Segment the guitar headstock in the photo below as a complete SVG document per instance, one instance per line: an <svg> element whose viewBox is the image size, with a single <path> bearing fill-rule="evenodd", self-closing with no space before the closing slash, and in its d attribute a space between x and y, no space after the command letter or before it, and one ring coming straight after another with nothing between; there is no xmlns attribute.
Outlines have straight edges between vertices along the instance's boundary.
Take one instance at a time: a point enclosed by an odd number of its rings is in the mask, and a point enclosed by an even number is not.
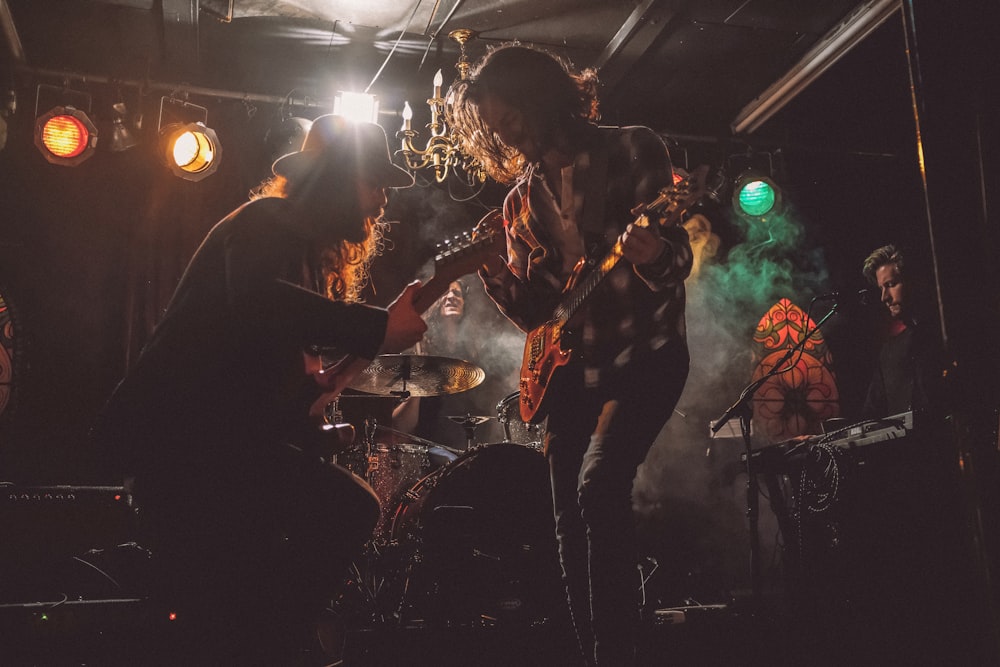
<svg viewBox="0 0 1000 667"><path fill-rule="evenodd" d="M502 232L503 228L503 222L502 215L498 209L492 210L478 222L474 229L460 233L438 244L435 253L435 272L440 273L439 269L445 266L453 265L460 262L464 264L466 258L472 258L479 262L473 264L468 273L474 271L482 260L492 254L503 254L506 249L506 241Z"/></svg>
<svg viewBox="0 0 1000 667"><path fill-rule="evenodd" d="M709 171L709 165L701 165L693 171L685 178L677 183L660 190L656 199L648 204L645 211L658 213L664 218L663 225L675 224L685 210L699 201L707 192L707 182Z"/></svg>
<svg viewBox="0 0 1000 667"><path fill-rule="evenodd" d="M437 246L434 260L436 276L449 276L453 279L477 271L484 261L497 254L503 255L506 251L506 241L503 231L503 218L499 209L493 209L478 222L474 229L451 237Z"/></svg>

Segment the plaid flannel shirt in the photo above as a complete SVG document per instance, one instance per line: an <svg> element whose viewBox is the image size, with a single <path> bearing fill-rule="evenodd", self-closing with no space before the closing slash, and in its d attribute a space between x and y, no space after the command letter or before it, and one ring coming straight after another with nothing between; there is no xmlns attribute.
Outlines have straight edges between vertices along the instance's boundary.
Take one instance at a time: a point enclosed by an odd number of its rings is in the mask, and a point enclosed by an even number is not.
<svg viewBox="0 0 1000 667"><path fill-rule="evenodd" d="M587 385L598 386L605 374L628 366L631 359L643 359L673 339L685 340L685 291L683 282L690 272L693 258L686 230L676 224L659 229L667 248L655 263L637 268L623 259L601 282L568 326L580 337L576 352L586 364ZM647 127L595 128L576 160L572 196L582 212L578 219L588 256L601 260L634 217L630 212L633 207L653 200L659 190L673 183L669 154L661 139ZM551 192L543 186L539 165L531 166L504 199L504 212L507 246L507 265L493 277L480 273L488 294L508 319L525 332L533 330L550 319L569 278L565 267L573 264L561 255L549 226L559 223L549 212L554 210ZM594 219L594 209L603 214L597 226L580 221ZM595 188L604 187L603 200Z"/></svg>

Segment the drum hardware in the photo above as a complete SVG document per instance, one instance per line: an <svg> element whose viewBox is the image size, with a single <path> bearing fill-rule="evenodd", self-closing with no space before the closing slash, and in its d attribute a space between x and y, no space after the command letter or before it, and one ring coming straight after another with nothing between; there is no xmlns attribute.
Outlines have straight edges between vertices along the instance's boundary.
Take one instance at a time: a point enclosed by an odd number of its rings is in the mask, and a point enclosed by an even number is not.
<svg viewBox="0 0 1000 667"><path fill-rule="evenodd" d="M498 420L503 427L505 437L507 441L524 445L541 451L546 427L546 419L536 424L525 422L521 419L519 409L519 392L515 391L499 401L496 407Z"/></svg>
<svg viewBox="0 0 1000 667"><path fill-rule="evenodd" d="M407 439L407 442L412 441L426 446L430 448L439 448L450 452L456 455L461 455L463 451L443 445L436 442L425 439L418 436L389 427L380 425L377 425L376 430L402 437Z"/></svg>
<svg viewBox="0 0 1000 667"><path fill-rule="evenodd" d="M342 409L340 407L340 399L338 397L326 404L323 417L326 425L334 425L344 423L344 418Z"/></svg>
<svg viewBox="0 0 1000 667"><path fill-rule="evenodd" d="M371 486L380 502L380 515L373 533L372 543L378 547L387 546L390 542L389 531L393 514L406 495L417 482L432 472L456 459L462 452L380 424L371 416L364 421L364 436L358 446L349 449L337 456L337 463L363 479ZM413 440L418 442L376 442L376 436L380 433L387 433Z"/></svg>
<svg viewBox="0 0 1000 667"><path fill-rule="evenodd" d="M382 395L401 395L423 397L462 392L478 386L485 378L485 371L474 364L460 359L423 355L388 354L378 356L348 385L351 389Z"/></svg>
<svg viewBox="0 0 1000 667"><path fill-rule="evenodd" d="M489 416L474 416L470 414L464 415L451 415L447 416L448 419L462 427L465 433L467 449L472 449L474 441L475 429L479 426L494 418Z"/></svg>
<svg viewBox="0 0 1000 667"><path fill-rule="evenodd" d="M366 546L363 556L351 566L348 592L338 604L349 617L362 624L389 624L410 627L477 627L485 621L524 627L546 623L562 613L564 602L553 523L547 461L539 451L514 443L497 443L463 452L411 484L398 479L419 454L452 454L445 448L406 443L396 446L403 466L393 470L389 452L393 447L373 441L384 427L369 424L365 431L369 449L376 458L370 477L386 511L379 520L390 524L387 531L383 525ZM387 479L397 488L391 498L384 497ZM516 486L520 493L509 493Z"/></svg>
<svg viewBox="0 0 1000 667"><path fill-rule="evenodd" d="M473 548L472 553L474 557L481 558L492 560L499 563L502 559L502 557L498 555L490 554L484 552L476 548Z"/></svg>

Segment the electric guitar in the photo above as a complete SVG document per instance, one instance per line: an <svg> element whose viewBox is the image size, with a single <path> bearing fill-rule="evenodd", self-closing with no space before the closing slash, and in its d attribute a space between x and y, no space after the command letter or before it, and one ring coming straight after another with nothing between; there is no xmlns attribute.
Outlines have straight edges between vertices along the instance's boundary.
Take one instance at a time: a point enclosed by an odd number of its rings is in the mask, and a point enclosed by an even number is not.
<svg viewBox="0 0 1000 667"><path fill-rule="evenodd" d="M522 420L529 423L538 423L546 417L548 410L546 394L555 373L572 359L573 350L567 341L570 331L567 325L580 307L601 281L618 264L623 252L620 237L604 258L596 263L583 258L576 265L551 319L529 332L526 338L519 382L519 409ZM674 185L661 189L656 197L632 223L642 228L657 224L664 227L676 224L681 214L704 195L706 175L709 169L706 165L698 168L689 177ZM650 223L649 213L657 213L663 217L663 223ZM581 279L583 272L592 265L592 271Z"/></svg>
<svg viewBox="0 0 1000 667"><path fill-rule="evenodd" d="M451 283L462 276L475 272L490 256L506 254L506 239L502 232L503 226L502 212L494 208L479 221L471 234L465 233L440 244L434 260L434 276L419 287L413 301L414 309L422 315L442 296L446 293ZM303 351L305 370L325 391L309 408L309 417L322 423L328 423L327 406L338 397L372 361L353 354L345 354L334 349Z"/></svg>

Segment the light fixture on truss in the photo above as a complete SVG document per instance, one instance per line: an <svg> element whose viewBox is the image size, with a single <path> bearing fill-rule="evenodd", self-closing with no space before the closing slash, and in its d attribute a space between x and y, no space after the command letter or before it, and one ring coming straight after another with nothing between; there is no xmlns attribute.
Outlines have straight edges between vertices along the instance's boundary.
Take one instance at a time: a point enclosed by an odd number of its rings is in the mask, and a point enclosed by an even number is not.
<svg viewBox="0 0 1000 667"><path fill-rule="evenodd" d="M36 89L34 140L36 147L49 163L62 166L75 167L91 157L96 149L98 138L98 129L88 115L91 103L91 97L88 93L41 84ZM38 111L43 93L55 94L59 98L59 102L40 115ZM68 104L71 96L74 103L79 99L85 103L86 109L80 108L74 104Z"/></svg>
<svg viewBox="0 0 1000 667"><path fill-rule="evenodd" d="M221 161L221 144L214 129L207 126L207 108L172 97L162 97L161 101L158 128L160 153L168 168L177 176L186 180L199 181L214 173L218 168Z"/></svg>

